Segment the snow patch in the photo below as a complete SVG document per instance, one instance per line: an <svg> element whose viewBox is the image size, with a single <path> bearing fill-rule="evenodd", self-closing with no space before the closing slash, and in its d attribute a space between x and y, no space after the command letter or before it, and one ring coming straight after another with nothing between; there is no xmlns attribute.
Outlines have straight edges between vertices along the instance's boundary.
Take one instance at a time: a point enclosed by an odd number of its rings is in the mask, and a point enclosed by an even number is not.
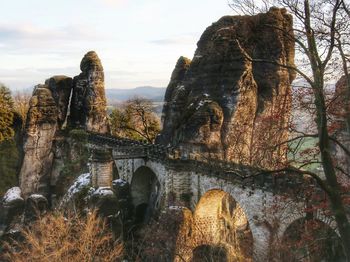
<svg viewBox="0 0 350 262"><path fill-rule="evenodd" d="M91 177L92 177L90 173L87 173L80 175L76 180L72 186L68 189L67 193L73 195L78 192L84 187L89 186L91 182Z"/></svg>
<svg viewBox="0 0 350 262"><path fill-rule="evenodd" d="M182 210L185 208L182 206L169 206L169 210Z"/></svg>
<svg viewBox="0 0 350 262"><path fill-rule="evenodd" d="M7 232L10 234L16 234L22 232L18 229L11 229Z"/></svg>
<svg viewBox="0 0 350 262"><path fill-rule="evenodd" d="M113 186L118 186L122 187L126 185L127 183L128 182L122 179L117 179L112 181Z"/></svg>
<svg viewBox="0 0 350 262"><path fill-rule="evenodd" d="M98 188L94 191L92 195L95 196L103 196L114 195L114 193L110 187L100 187Z"/></svg>
<svg viewBox="0 0 350 262"><path fill-rule="evenodd" d="M198 104L196 108L196 110L197 110L205 104L205 101L201 100Z"/></svg>
<svg viewBox="0 0 350 262"><path fill-rule="evenodd" d="M43 195L39 194L32 194L31 193L30 198L36 199L45 198L46 199Z"/></svg>
<svg viewBox="0 0 350 262"><path fill-rule="evenodd" d="M71 187L67 190L67 192L63 198L61 202L61 205L63 205L70 201L74 196L85 188L87 187L91 187L91 182L92 176L90 173L87 173L80 175L75 181ZM88 195L92 193L93 189L94 188L90 188L88 192Z"/></svg>
<svg viewBox="0 0 350 262"><path fill-rule="evenodd" d="M3 201L6 203L8 203L18 199L20 200L24 200L23 199L21 196L21 189L18 187L12 187L6 192L3 198Z"/></svg>

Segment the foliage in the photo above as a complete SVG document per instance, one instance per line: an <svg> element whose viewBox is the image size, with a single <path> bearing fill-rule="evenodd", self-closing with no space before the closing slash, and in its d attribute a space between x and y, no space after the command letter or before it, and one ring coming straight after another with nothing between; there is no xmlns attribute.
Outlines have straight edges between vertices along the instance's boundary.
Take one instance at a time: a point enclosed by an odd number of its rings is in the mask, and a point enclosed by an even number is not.
<svg viewBox="0 0 350 262"><path fill-rule="evenodd" d="M151 101L144 98L134 97L124 103L120 109L114 109L110 116L111 127L113 135L139 140L146 140L151 143L153 143L157 135L160 131L160 123L159 119L153 111L153 107Z"/></svg>
<svg viewBox="0 0 350 262"><path fill-rule="evenodd" d="M176 212L171 212L171 214L165 213L161 214L159 219L154 219L147 225L143 225L142 228L134 230L132 241L129 241L128 254L130 260L135 261L158 261L174 261L175 258L180 258L182 262L181 254L178 254L177 250L180 243L177 243L177 239L182 220L182 213ZM182 244L186 244L186 239L184 239Z"/></svg>
<svg viewBox="0 0 350 262"><path fill-rule="evenodd" d="M2 196L6 191L8 189L13 186L17 184L17 171L19 163L19 156L14 139L10 139L12 140L7 140L0 143L0 196Z"/></svg>
<svg viewBox="0 0 350 262"><path fill-rule="evenodd" d="M281 246L279 246L281 255L281 260L286 261L344 261L344 257L340 240L336 233L333 230L323 223L314 219L300 219L290 225L285 234Z"/></svg>
<svg viewBox="0 0 350 262"><path fill-rule="evenodd" d="M4 194L8 188L12 187L17 184L17 173L18 167L20 160L19 152L16 146L16 142L14 137L15 133L15 125L14 102L12 98L10 90L4 85L0 84L0 196Z"/></svg>
<svg viewBox="0 0 350 262"><path fill-rule="evenodd" d="M121 244L113 240L112 233L104 220L97 216L96 212L92 212L85 217L70 214L66 216L61 213L49 213L37 221L32 225L25 228L22 232L25 241L15 241L5 243L5 252L1 261L9 261L14 262L29 261L55 262L68 261L118 261L122 255L123 249Z"/></svg>
<svg viewBox="0 0 350 262"><path fill-rule="evenodd" d="M88 135L86 131L82 129L74 129L69 132L69 137L70 137L76 141L81 143L85 144L87 143Z"/></svg>
<svg viewBox="0 0 350 262"><path fill-rule="evenodd" d="M30 94L23 92L16 92L13 96L14 106L14 110L21 118L23 123L25 123L26 122L27 114L29 107L29 101L31 97ZM26 125L23 125L23 129L24 127Z"/></svg>
<svg viewBox="0 0 350 262"><path fill-rule="evenodd" d="M0 85L0 142L4 141L4 140L12 138L14 134L14 131L12 127L14 115L13 110L13 101L12 99L10 90L5 86L1 84Z"/></svg>

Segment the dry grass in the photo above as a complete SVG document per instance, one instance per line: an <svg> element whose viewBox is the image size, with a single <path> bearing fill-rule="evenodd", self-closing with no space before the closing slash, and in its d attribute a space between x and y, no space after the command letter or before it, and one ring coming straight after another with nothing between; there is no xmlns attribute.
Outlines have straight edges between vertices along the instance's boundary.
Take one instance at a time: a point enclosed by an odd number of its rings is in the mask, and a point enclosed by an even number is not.
<svg viewBox="0 0 350 262"><path fill-rule="evenodd" d="M121 260L123 249L121 244L113 240L112 234L108 228L106 223L93 212L84 218L76 215L71 215L65 216L61 213L51 213L40 219L29 227L23 230L24 241L14 241L11 243L5 243L6 251L2 258L6 261L16 262L29 261L51 262L80 261L116 261Z"/></svg>

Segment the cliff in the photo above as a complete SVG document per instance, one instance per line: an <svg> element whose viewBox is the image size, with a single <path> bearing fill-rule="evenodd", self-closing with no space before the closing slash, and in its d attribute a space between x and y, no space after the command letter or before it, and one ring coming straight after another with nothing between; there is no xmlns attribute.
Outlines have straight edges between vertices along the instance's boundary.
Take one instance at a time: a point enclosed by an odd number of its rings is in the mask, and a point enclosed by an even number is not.
<svg viewBox="0 0 350 262"><path fill-rule="evenodd" d="M108 133L109 129L107 119L107 113L104 83L104 71L100 59L94 51L90 51L82 59L80 66L82 73L73 79L73 87L71 109L69 120L72 127L79 127L86 128L87 131L102 133Z"/></svg>
<svg viewBox="0 0 350 262"><path fill-rule="evenodd" d="M88 131L107 133L109 129L107 120L106 103L104 88L104 75L102 65L96 53L90 50L82 59L81 66L82 73L73 79L65 76L55 76L45 81L45 85L37 85L30 100L30 105L28 113L24 138L24 158L20 174L20 187L25 198L34 193L40 193L47 197L57 194L53 189L56 185L59 189L61 185L57 185L57 181L62 181L66 179L61 176L67 175L67 169L76 169L77 175L83 172L86 168L82 159L82 150L69 135L71 130L76 129L82 129Z"/></svg>
<svg viewBox="0 0 350 262"><path fill-rule="evenodd" d="M225 16L205 30L197 45L197 49L191 62L184 58L180 58L173 73L166 92L163 114L163 130L157 141L163 144L180 148L183 154L192 154L200 158L214 158L266 167L283 163L286 156L286 148L280 147L274 149L275 145L286 139L288 135L287 128L291 103L290 85L295 77L295 73L277 64L294 65L294 44L292 36L292 17L283 9L272 8L268 13L251 16Z"/></svg>
<svg viewBox="0 0 350 262"><path fill-rule="evenodd" d="M330 126L329 130L334 137L341 143L344 148L342 148L337 144L332 141L334 160L338 167L341 167L342 172L338 171L337 178L339 183L340 183L344 186L350 186L350 178L343 173L350 173L350 161L349 157L343 149L350 150L350 146L349 133L347 125L347 118L349 115L348 81L345 75L340 78L336 84L334 94L330 100L329 107L329 116Z"/></svg>

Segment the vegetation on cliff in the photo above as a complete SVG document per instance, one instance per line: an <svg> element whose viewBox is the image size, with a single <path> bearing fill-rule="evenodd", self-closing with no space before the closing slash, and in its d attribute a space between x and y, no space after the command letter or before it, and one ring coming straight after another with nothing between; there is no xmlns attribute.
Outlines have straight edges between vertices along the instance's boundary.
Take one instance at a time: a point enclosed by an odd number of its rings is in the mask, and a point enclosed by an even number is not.
<svg viewBox="0 0 350 262"><path fill-rule="evenodd" d="M23 126L29 99L17 93L13 96L8 88L0 83L0 196L2 196L9 188L18 184L18 172L20 167L23 127Z"/></svg>

